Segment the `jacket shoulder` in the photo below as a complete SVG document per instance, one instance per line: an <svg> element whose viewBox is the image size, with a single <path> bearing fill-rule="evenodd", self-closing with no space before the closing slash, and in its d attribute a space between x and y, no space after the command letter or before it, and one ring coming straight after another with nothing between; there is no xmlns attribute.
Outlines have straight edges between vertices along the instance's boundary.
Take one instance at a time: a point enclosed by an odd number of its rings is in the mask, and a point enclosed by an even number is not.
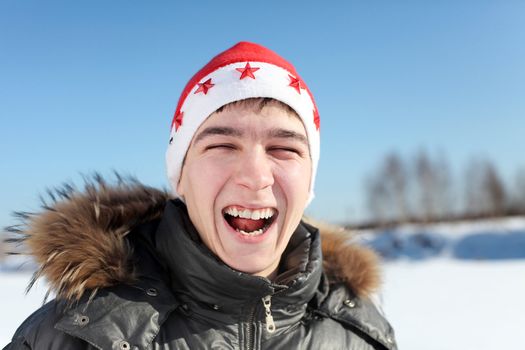
<svg viewBox="0 0 525 350"><path fill-rule="evenodd" d="M379 306L374 303L371 298L358 296L353 290L343 283L331 285L330 290L328 295L318 310L323 316L331 318L358 335L375 346L376 349L397 350L394 331Z"/></svg>
<svg viewBox="0 0 525 350"><path fill-rule="evenodd" d="M48 349L52 350L59 349L85 349L89 348L86 343L63 332L55 329L55 324L60 320L63 315L63 306L54 299L37 310L26 319L19 327L13 336L11 343L6 346L4 350L31 349Z"/></svg>

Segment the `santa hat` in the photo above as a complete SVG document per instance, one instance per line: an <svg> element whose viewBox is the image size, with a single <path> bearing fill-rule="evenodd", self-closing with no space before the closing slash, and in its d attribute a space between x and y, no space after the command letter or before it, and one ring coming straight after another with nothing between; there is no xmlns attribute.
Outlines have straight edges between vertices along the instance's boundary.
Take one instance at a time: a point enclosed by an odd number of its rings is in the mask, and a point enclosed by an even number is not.
<svg viewBox="0 0 525 350"><path fill-rule="evenodd" d="M309 202L313 199L313 190L320 149L319 127L320 123L319 116L315 102L311 93L292 65L276 53L260 45L248 42L241 42L216 56L192 77L182 92L172 121L169 144L166 154L166 161L168 178L174 195L179 197L176 190L180 177L184 158L193 137L200 125L214 112L221 107L229 103L249 98L272 98L280 101L290 106L299 116L304 124L308 139L312 165Z"/></svg>

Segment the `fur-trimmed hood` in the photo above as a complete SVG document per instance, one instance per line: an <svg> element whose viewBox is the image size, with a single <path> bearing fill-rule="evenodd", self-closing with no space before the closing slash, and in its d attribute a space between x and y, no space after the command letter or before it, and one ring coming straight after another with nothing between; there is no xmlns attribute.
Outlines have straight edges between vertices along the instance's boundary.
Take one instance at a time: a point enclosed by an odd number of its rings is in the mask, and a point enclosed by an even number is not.
<svg viewBox="0 0 525 350"><path fill-rule="evenodd" d="M15 213L22 220L19 225L9 227L8 231L17 235L8 241L23 243L28 254L33 256L38 266L28 288L40 277L45 277L52 291L60 298L72 301L78 299L88 290L96 290L122 283L131 283L136 279L132 259L132 250L125 236L137 225L160 217L169 197L167 192L143 185L135 180L118 178L119 182L111 186L98 175L92 180L88 180L81 191L68 184L49 192L50 203L43 203L41 212L35 213ZM378 289L380 282L378 258L371 250L351 243L351 236L346 232L322 225L317 225L321 231L324 268L331 281L343 281L360 297L369 297Z"/></svg>

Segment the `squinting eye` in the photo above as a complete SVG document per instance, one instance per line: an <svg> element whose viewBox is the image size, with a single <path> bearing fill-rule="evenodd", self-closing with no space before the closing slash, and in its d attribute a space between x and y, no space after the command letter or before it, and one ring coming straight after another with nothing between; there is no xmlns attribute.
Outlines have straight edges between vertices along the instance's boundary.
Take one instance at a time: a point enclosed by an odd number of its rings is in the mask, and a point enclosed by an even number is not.
<svg viewBox="0 0 525 350"><path fill-rule="evenodd" d="M212 144L205 147L205 150L216 149L235 149L235 146L231 144Z"/></svg>
<svg viewBox="0 0 525 350"><path fill-rule="evenodd" d="M299 150L294 148L284 147L272 147L274 148L270 148L269 151L273 151L281 153L281 152L287 154L285 153L300 155L298 156L302 156L302 152Z"/></svg>

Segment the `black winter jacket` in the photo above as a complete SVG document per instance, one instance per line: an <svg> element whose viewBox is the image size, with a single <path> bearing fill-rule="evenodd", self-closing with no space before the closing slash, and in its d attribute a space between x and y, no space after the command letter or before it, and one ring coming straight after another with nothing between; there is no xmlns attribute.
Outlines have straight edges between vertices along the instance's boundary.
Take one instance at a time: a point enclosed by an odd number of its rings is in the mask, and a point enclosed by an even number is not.
<svg viewBox="0 0 525 350"><path fill-rule="evenodd" d="M26 227L19 231L40 266L36 277L44 275L57 297L30 316L19 328L4 350L27 349L192 349L396 349L393 330L371 300L371 294L377 286L377 268L374 255L364 248L344 243L349 239L341 234L323 233L303 222L293 235L280 264L279 273L274 281L236 271L221 262L201 243L182 202L168 199L165 193L133 183L112 188L101 182L87 186L84 194L69 188L39 215L25 215Z"/></svg>

